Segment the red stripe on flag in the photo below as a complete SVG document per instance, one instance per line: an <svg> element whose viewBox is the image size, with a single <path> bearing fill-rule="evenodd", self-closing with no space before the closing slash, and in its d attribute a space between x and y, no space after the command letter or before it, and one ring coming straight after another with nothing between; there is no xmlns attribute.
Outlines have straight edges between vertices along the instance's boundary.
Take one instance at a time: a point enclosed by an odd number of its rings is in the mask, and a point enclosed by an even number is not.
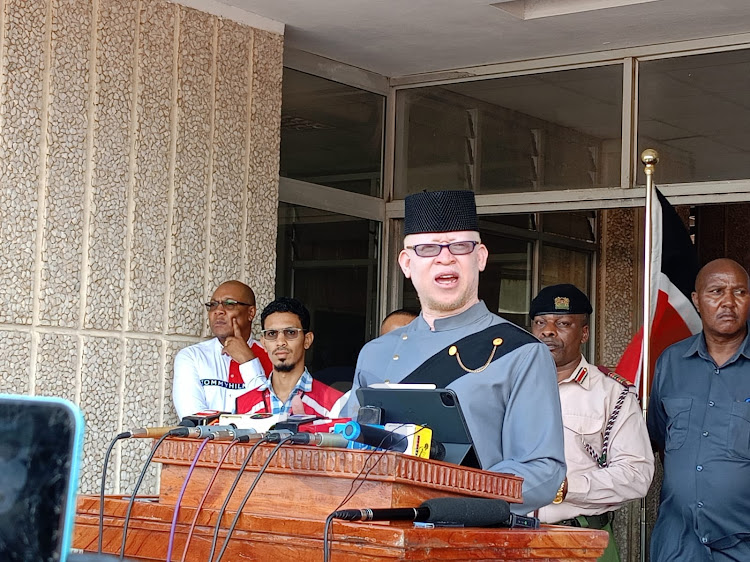
<svg viewBox="0 0 750 562"><path fill-rule="evenodd" d="M651 287L656 293L651 295L650 369L649 373L653 373L656 362L661 353L670 345L688 337L701 329L700 320L690 301L689 292L692 287L697 271L697 259L688 233L674 209L657 189L652 212L653 234L651 249ZM635 385L641 395L642 349L643 332L641 328L628 345L617 366L616 371Z"/></svg>
<svg viewBox="0 0 750 562"><path fill-rule="evenodd" d="M643 332L640 328L630 342L617 365L615 371L633 384L637 386L640 380L641 355Z"/></svg>
<svg viewBox="0 0 750 562"><path fill-rule="evenodd" d="M656 361L662 352L670 345L692 335L684 319L680 314L669 302L667 293L660 290L657 297L657 305L652 326L650 353L651 372L653 373ZM626 349L617 366L616 372L624 377L637 386L640 394L640 386L642 338L642 328L633 338Z"/></svg>
<svg viewBox="0 0 750 562"><path fill-rule="evenodd" d="M651 352L650 359L651 367L650 372L653 374L656 361L661 354L669 345L686 338L692 335L692 334L685 321L678 311L670 305L667 294L663 291L659 291L656 310L653 324L650 348Z"/></svg>

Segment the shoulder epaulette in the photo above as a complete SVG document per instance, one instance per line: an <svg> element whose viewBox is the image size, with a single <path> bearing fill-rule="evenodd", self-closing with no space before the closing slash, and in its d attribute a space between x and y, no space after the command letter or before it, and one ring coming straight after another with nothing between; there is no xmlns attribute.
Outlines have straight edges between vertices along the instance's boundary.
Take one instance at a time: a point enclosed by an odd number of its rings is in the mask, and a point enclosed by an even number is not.
<svg viewBox="0 0 750 562"><path fill-rule="evenodd" d="M613 371L609 371L604 374L611 378L623 386L627 388L636 386L627 379L621 375Z"/></svg>

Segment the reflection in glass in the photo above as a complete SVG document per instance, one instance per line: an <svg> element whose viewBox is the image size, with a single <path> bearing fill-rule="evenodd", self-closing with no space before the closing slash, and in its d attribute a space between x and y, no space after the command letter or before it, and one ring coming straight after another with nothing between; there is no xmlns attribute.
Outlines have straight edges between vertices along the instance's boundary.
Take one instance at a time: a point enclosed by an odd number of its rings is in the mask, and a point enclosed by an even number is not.
<svg viewBox="0 0 750 562"><path fill-rule="evenodd" d="M657 183L678 183L746 178L750 176L750 105L747 100L750 89L750 49L640 62L639 69L637 180L640 185L645 185L645 178L640 160L640 153L647 148L654 148L661 154L655 177Z"/></svg>
<svg viewBox="0 0 750 562"><path fill-rule="evenodd" d="M290 69L283 70L280 161L280 176L377 197L381 197L381 176L383 145L383 126L385 102L383 96Z"/></svg>
<svg viewBox="0 0 750 562"><path fill-rule="evenodd" d="M357 356L362 346L377 333L375 310L377 290L380 226L378 222L350 217L280 202L277 244L276 296L294 296L303 302L311 312L311 328L315 335L314 343L307 356L307 365L313 376L340 389L346 390L351 383Z"/></svg>
<svg viewBox="0 0 750 562"><path fill-rule="evenodd" d="M425 188L471 189L478 193L499 193L616 186L620 184L622 89L622 65L605 66L402 90L397 95L397 115L405 116L397 123L395 193L400 198Z"/></svg>

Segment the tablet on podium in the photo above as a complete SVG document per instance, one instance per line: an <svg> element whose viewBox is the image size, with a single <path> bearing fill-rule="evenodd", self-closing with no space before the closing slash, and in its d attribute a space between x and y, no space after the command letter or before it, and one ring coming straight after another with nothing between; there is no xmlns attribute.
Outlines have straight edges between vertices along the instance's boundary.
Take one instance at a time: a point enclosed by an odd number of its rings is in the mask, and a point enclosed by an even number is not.
<svg viewBox="0 0 750 562"><path fill-rule="evenodd" d="M382 423L415 424L432 428L432 439L445 445L446 454L443 461L473 468L481 468L472 439L455 393L448 389L422 388L399 388L397 384L387 387L368 387L356 389L359 405L380 408L382 412Z"/></svg>

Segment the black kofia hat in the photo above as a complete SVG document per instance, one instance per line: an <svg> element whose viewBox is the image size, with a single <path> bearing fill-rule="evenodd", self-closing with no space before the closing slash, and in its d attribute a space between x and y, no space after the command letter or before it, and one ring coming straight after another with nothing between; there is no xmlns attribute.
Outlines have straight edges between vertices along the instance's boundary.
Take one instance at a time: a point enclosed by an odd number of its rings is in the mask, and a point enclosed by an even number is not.
<svg viewBox="0 0 750 562"><path fill-rule="evenodd" d="M405 202L404 235L423 233L463 231L479 231L474 192L465 190L449 190L447 191L425 191L407 196Z"/></svg>
<svg viewBox="0 0 750 562"><path fill-rule="evenodd" d="M582 291L572 284L558 284L543 288L532 301L530 306L529 315L532 318L539 315L550 314L592 314L592 307L588 298Z"/></svg>

